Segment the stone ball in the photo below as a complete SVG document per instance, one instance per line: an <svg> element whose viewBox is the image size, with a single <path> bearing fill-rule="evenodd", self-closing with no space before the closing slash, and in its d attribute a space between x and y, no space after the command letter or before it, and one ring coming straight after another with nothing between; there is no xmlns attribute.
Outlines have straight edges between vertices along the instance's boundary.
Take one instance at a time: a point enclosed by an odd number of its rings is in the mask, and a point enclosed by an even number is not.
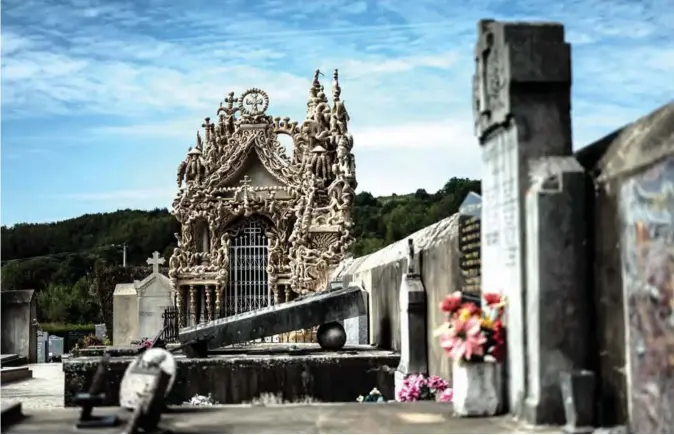
<svg viewBox="0 0 674 435"><path fill-rule="evenodd" d="M322 349L335 351L343 348L346 342L346 333L344 327L337 321L324 324L320 326L317 331L317 339L319 344Z"/></svg>

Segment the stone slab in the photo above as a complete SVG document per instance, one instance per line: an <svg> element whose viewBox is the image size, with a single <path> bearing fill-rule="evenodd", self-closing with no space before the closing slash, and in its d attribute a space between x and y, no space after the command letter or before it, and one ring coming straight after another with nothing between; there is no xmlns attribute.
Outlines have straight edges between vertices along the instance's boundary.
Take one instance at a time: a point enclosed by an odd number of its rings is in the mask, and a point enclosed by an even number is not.
<svg viewBox="0 0 674 435"><path fill-rule="evenodd" d="M17 382L3 385L0 397L3 404L14 401L20 401L24 409L63 407L64 375L61 363L38 363L27 366L33 373L33 378L22 382Z"/></svg>
<svg viewBox="0 0 674 435"><path fill-rule="evenodd" d="M190 327L182 328L179 333L179 339L181 343L186 343L196 340L208 340L207 347L212 349L249 341L279 334L316 326L333 321L338 321L367 314L367 301L365 292L359 287L352 286L344 289L334 290L299 298L294 301L233 316L219 319Z"/></svg>
<svg viewBox="0 0 674 435"><path fill-rule="evenodd" d="M12 382L22 381L23 380L32 378L32 371L27 367L11 367L0 369L0 383L4 385L5 384Z"/></svg>
<svg viewBox="0 0 674 435"><path fill-rule="evenodd" d="M362 404L356 403L271 406L219 406L196 409L192 407L176 407L161 416L161 426L175 433L406 433L475 434L490 433L561 433L559 428L533 428L516 423L510 416L485 418L457 418L452 416L450 405L436 402L419 402L413 403ZM78 433L74 424L78 416L78 409L36 410L23 412L30 417L20 423L9 428L3 433ZM124 421L130 417L127 412L117 408L103 408L94 412L119 415ZM120 433L120 427L96 429L95 433Z"/></svg>
<svg viewBox="0 0 674 435"><path fill-rule="evenodd" d="M220 403L236 403L249 402L264 393L281 393L286 400L296 400L308 396L322 402L349 402L367 393L375 386L388 398L393 398L393 378L385 367L396 367L399 362L399 354L366 346L347 346L340 351L324 351L316 344L266 344L254 345L223 349L221 355L200 359L176 355L177 377L173 388L166 401L173 405L187 401L196 394L205 395L211 394ZM100 357L70 358L62 364L65 378L64 402L66 407L73 406L74 395L88 389L100 361ZM119 387L125 371L134 357L119 357L109 359L107 384L109 396L106 405L117 406L119 402ZM339 383L339 388L335 388L336 379ZM265 353L253 353L256 349Z"/></svg>

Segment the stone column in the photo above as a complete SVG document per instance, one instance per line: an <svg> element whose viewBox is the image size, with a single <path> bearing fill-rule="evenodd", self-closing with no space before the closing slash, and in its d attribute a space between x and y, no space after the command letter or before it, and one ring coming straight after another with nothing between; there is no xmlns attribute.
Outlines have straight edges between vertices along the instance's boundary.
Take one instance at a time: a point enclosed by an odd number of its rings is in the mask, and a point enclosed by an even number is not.
<svg viewBox="0 0 674 435"><path fill-rule="evenodd" d="M197 315L196 294L196 290L194 285L189 285L189 310L190 326L196 325L197 321Z"/></svg>
<svg viewBox="0 0 674 435"><path fill-rule="evenodd" d="M400 333L401 339L400 362L394 375L395 383L396 399L404 379L408 374L417 373L428 374L426 319L427 314L426 297L426 292L418 272L418 263L415 259L412 239L408 239L409 251L407 273L403 274L399 295L400 305Z"/></svg>
<svg viewBox="0 0 674 435"><path fill-rule="evenodd" d="M571 82L570 47L564 40L564 27L556 23L510 23L482 20L478 25L479 35L475 53L477 66L474 78L474 110L476 133L483 150L482 179L483 202L481 230L482 292L502 291L508 298L506 320L508 331L508 397L511 410L515 415L521 415L527 390L526 367L526 308L524 198L529 185L528 163L530 159L554 155L563 156L571 154L570 89Z"/></svg>
<svg viewBox="0 0 674 435"><path fill-rule="evenodd" d="M206 285L204 289L205 293L206 303L206 320L208 321L212 321L213 319L213 311L211 303L211 295L213 288L214 287L210 285Z"/></svg>
<svg viewBox="0 0 674 435"><path fill-rule="evenodd" d="M587 181L584 170L574 157L546 157L532 162L530 174L532 185L526 197L526 245L527 321L526 336L527 347L526 360L528 389L525 404L525 416L528 422L535 424L562 425L565 421L565 411L560 383L561 377L587 368L589 351L588 301L586 248L587 242L586 224L589 220L585 200ZM594 382L585 382L578 385L587 389L574 394L587 397L589 404L582 411L591 415L594 395Z"/></svg>
<svg viewBox="0 0 674 435"><path fill-rule="evenodd" d="M185 327L185 319L183 315L184 297L184 286L180 285L176 285L176 308L179 328Z"/></svg>

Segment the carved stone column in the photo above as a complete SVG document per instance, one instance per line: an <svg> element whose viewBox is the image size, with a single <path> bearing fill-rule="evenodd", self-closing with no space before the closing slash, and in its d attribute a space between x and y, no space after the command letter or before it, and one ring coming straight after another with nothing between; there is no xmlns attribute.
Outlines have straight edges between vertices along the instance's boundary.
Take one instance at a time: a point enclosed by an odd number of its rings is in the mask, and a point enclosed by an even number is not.
<svg viewBox="0 0 674 435"><path fill-rule="evenodd" d="M196 299L196 290L194 285L189 285L189 310L190 322L190 326L196 325L197 312Z"/></svg>
<svg viewBox="0 0 674 435"><path fill-rule="evenodd" d="M215 286L215 305L214 310L215 314L215 318L220 318L221 316L221 310L222 302L221 298L222 286L218 284L218 285Z"/></svg>
<svg viewBox="0 0 674 435"><path fill-rule="evenodd" d="M176 306L177 318L179 328L185 327L185 321L183 315L183 311L182 309L184 305L183 294L184 286L177 285L176 288Z"/></svg>
<svg viewBox="0 0 674 435"><path fill-rule="evenodd" d="M210 321L213 320L213 309L211 303L212 297L211 299L211 294L213 289L213 285L206 285L204 288L206 303L206 321Z"/></svg>

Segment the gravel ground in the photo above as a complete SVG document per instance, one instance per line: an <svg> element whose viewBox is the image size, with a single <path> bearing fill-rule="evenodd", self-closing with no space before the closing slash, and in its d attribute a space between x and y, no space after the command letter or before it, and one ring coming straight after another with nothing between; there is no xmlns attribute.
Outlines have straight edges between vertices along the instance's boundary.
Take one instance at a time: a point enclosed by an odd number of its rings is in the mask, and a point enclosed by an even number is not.
<svg viewBox="0 0 674 435"><path fill-rule="evenodd" d="M41 364L31 364L27 366L33 371L33 378L5 385L0 389L0 399L2 402L9 401L21 401L23 408L63 408L64 384L64 376L61 363L43 363Z"/></svg>

